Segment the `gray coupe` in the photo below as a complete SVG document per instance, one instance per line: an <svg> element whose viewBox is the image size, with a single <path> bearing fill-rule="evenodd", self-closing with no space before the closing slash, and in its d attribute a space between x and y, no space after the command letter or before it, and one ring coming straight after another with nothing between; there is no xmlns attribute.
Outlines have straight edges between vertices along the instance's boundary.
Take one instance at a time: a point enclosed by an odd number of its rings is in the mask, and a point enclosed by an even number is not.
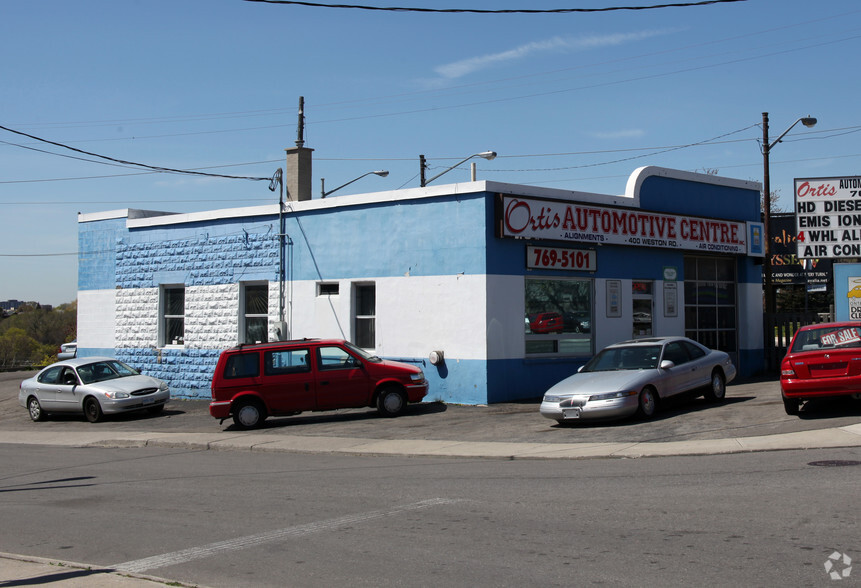
<svg viewBox="0 0 861 588"><path fill-rule="evenodd" d="M644 418L651 418L655 413L660 399L686 392L701 390L708 400L719 401L725 397L725 385L735 377L736 369L727 353L710 349L686 337L653 337L621 342L608 346L596 355L575 374L557 383L545 393L540 408L541 415L559 422L596 418L622 418L637 413Z"/></svg>

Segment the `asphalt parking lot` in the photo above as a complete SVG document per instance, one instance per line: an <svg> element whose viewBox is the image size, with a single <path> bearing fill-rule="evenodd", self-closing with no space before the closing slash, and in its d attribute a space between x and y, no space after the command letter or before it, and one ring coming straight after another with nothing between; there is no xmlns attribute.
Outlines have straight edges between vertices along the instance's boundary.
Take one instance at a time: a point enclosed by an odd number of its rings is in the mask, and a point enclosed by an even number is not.
<svg viewBox="0 0 861 588"><path fill-rule="evenodd" d="M850 399L823 400L807 404L798 418L784 414L777 379L765 378L729 383L725 402L712 404L699 397L665 401L652 421L627 420L607 422L584 422L561 426L537 413L540 399L486 406L448 405L436 402L410 406L403 416L392 419L380 417L372 408L305 413L292 417L268 419L255 434L272 435L344 437L389 440L451 440L475 442L538 443L616 443L669 442L762 436L841 427L861 423L861 402ZM17 401L18 383L35 372L0 373L0 431L93 432L198 433L238 432L231 420L220 423L208 414L208 400L173 400L159 416L124 414L92 425L81 415L52 416L45 422L33 423Z"/></svg>

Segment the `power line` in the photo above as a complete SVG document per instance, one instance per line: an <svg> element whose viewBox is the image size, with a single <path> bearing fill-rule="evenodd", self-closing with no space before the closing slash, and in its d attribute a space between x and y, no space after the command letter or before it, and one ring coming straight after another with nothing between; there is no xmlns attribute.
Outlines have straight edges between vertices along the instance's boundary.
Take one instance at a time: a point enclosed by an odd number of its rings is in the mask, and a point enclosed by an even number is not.
<svg viewBox="0 0 861 588"><path fill-rule="evenodd" d="M145 164L123 160L82 150L74 147L35 136L0 125L0 130L4 130L8 132L33 139L37 141L63 148L75 152L120 164L148 169L162 173L170 173L232 179L241 179L255 181L269 181L272 179L267 177L232 176L231 175L217 174L188 170L183 170Z"/></svg>
<svg viewBox="0 0 861 588"><path fill-rule="evenodd" d="M743 2L748 0L705 0L694 2L687 2L660 4L647 6L616 6L596 8L529 9L442 9L411 7L383 7L364 5L336 4L329 4L292 0L244 0L250 2L303 6L319 8L354 9L373 11L400 12L438 13L505 14L552 14L589 13L627 10L632 11L684 7L691 7L734 2Z"/></svg>

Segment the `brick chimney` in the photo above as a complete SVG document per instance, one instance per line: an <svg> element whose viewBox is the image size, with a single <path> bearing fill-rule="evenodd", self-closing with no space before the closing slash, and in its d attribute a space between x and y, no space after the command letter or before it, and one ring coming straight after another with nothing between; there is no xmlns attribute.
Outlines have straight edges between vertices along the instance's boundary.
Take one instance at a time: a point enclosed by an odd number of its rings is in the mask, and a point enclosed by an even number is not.
<svg viewBox="0 0 861 588"><path fill-rule="evenodd" d="M286 193L285 201L303 201L312 199L312 155L313 149L297 146L297 147L285 149L286 159L284 178L284 185Z"/></svg>

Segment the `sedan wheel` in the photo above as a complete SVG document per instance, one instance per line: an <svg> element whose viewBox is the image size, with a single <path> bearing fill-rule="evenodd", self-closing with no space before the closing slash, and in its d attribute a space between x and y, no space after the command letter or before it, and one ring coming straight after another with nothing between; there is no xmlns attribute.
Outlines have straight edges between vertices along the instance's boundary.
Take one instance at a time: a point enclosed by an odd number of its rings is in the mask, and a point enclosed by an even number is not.
<svg viewBox="0 0 861 588"><path fill-rule="evenodd" d="M797 398L786 398L784 397L782 398L786 414L789 415L794 416L799 414L800 402Z"/></svg>
<svg viewBox="0 0 861 588"><path fill-rule="evenodd" d="M30 397L27 402L27 406L30 417L32 421L37 422L44 420L44 414L41 407L40 403L36 397Z"/></svg>
<svg viewBox="0 0 861 588"><path fill-rule="evenodd" d="M94 423L99 422L102 418L103 414L97 399L89 396L84 402L84 412L86 417L89 422Z"/></svg>
<svg viewBox="0 0 861 588"><path fill-rule="evenodd" d="M657 393L652 387L646 387L639 393L638 414L642 419L650 419L655 415L657 408Z"/></svg>
<svg viewBox="0 0 861 588"><path fill-rule="evenodd" d="M722 372L718 369L715 369L712 374L710 386L704 395L707 400L714 402L722 401L725 397L726 390L725 379Z"/></svg>

